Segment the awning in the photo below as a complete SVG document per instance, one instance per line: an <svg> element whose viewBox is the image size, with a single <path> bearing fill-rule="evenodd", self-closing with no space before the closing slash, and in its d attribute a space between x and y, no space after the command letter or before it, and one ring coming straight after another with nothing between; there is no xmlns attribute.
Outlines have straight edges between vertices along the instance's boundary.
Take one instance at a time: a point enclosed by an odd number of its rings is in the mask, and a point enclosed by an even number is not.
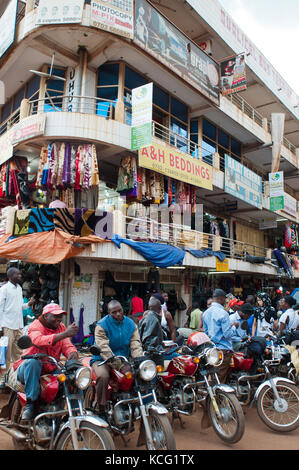
<svg viewBox="0 0 299 470"><path fill-rule="evenodd" d="M67 259L77 256L83 252L87 245L95 243L104 243L109 241L96 236L91 235L83 237L71 235L58 229L51 231L34 233L13 238L11 234L7 234L0 237L0 258L15 259L27 262L42 264L55 264Z"/></svg>

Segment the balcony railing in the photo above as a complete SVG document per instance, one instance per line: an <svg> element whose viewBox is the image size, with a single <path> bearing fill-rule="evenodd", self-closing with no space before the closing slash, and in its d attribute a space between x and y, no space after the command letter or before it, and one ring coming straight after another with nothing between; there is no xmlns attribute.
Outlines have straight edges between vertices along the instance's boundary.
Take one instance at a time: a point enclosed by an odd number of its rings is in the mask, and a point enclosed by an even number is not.
<svg viewBox="0 0 299 470"><path fill-rule="evenodd" d="M135 241L143 241L170 244L175 246L197 250L198 249L209 249L215 251L221 251L229 258L245 261L249 261L250 257L256 257L264 259L268 259L269 249L251 244L207 233L200 232L189 228L185 226L171 223L167 224L159 223L157 220L146 217L133 217L125 216L126 233L120 235L132 238ZM260 260L261 264L264 261Z"/></svg>
<svg viewBox="0 0 299 470"><path fill-rule="evenodd" d="M264 117L259 113L248 103L240 96L236 93L234 93L230 95L226 95L226 98L239 109L257 124L261 127L263 127L263 125Z"/></svg>

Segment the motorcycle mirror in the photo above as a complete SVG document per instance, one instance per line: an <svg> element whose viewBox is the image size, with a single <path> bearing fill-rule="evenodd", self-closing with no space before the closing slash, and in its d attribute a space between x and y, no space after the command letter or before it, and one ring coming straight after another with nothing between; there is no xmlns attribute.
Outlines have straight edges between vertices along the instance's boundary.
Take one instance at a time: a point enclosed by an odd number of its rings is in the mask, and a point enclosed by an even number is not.
<svg viewBox="0 0 299 470"><path fill-rule="evenodd" d="M100 355L101 351L99 347L95 345L92 345L89 350L92 355Z"/></svg>
<svg viewBox="0 0 299 470"><path fill-rule="evenodd" d="M18 347L21 349L27 349L32 346L32 342L30 337L26 335L22 335L17 342Z"/></svg>

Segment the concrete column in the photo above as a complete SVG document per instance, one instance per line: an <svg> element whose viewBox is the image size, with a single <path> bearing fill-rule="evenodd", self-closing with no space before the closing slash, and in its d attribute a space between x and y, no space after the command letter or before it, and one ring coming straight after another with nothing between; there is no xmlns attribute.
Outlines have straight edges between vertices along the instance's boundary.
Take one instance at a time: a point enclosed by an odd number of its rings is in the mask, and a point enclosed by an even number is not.
<svg viewBox="0 0 299 470"><path fill-rule="evenodd" d="M21 120L29 116L29 112L30 106L29 101L28 99L24 99L21 101L20 110L20 120Z"/></svg>
<svg viewBox="0 0 299 470"><path fill-rule="evenodd" d="M25 15L26 15L34 9L34 6L35 0L27 0L26 3Z"/></svg>

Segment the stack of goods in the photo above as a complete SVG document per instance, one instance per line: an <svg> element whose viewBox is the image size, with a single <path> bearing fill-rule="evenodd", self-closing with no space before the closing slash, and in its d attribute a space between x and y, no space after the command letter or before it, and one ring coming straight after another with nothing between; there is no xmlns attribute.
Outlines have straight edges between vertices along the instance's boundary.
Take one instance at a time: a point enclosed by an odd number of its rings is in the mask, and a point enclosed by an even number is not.
<svg viewBox="0 0 299 470"><path fill-rule="evenodd" d="M30 263L25 263L20 267L23 283L22 282L23 296L29 299L34 295L35 302L32 308L35 317L38 317L42 312L44 306L52 302L59 304L59 288L60 272L58 266L53 265L41 265Z"/></svg>
<svg viewBox="0 0 299 470"><path fill-rule="evenodd" d="M49 190L59 189L64 190L73 189L78 191L85 190L95 187L99 184L99 175L96 148L95 145L90 144L80 145L76 145L64 143L54 143L43 146L41 150L39 165L37 176L37 187Z"/></svg>

